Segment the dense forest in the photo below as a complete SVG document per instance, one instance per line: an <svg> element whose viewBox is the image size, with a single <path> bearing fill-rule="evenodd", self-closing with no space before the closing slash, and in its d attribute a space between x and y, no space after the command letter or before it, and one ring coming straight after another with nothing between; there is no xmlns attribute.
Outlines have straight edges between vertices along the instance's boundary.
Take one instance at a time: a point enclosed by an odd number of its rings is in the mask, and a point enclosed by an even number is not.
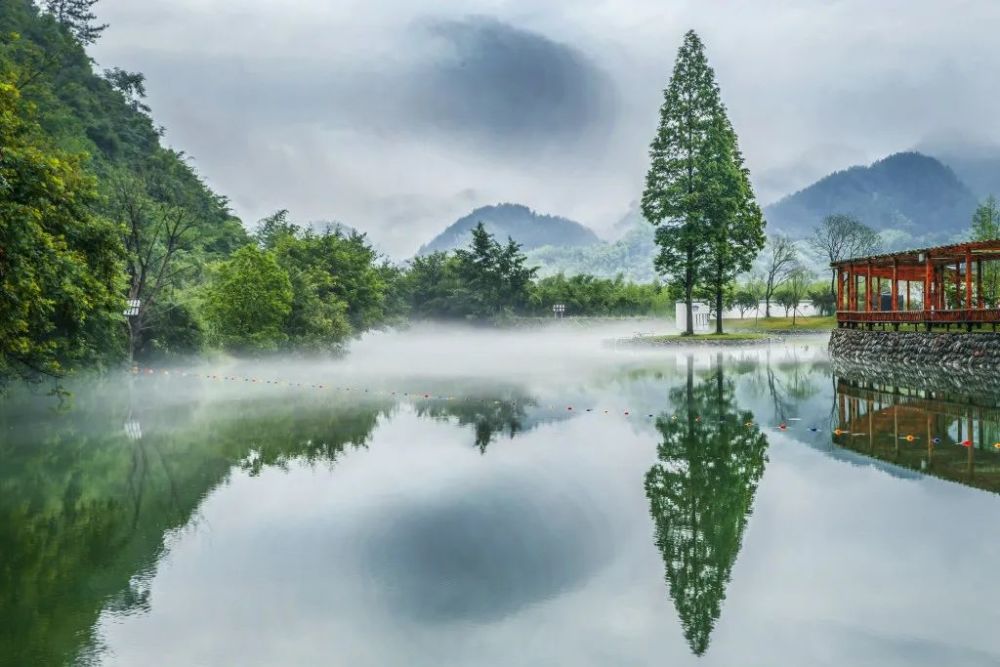
<svg viewBox="0 0 1000 667"><path fill-rule="evenodd" d="M210 190L182 153L165 146L145 99L145 76L116 68L99 71L85 49L104 31L92 10L97 0L9 0L0 4L0 273L0 386L12 380L60 376L78 367L109 368L128 361L217 350L235 354L257 354L287 350L338 351L354 334L406 319L427 317L493 321L515 315L548 314L554 301L566 303L569 315L642 314L663 305L659 285L634 285L621 279L536 277L516 242L499 243L478 224L470 248L431 253L400 267L379 256L364 235L335 225L325 229L292 222L287 211L279 211L257 223L251 233L231 211L226 197Z"/></svg>

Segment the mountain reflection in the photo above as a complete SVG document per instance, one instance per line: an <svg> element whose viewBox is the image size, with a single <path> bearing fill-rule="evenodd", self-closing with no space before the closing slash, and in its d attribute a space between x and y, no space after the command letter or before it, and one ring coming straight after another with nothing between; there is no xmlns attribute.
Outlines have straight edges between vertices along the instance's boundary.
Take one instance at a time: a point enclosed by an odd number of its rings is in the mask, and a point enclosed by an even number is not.
<svg viewBox="0 0 1000 667"><path fill-rule="evenodd" d="M1000 412L993 397L982 394L976 396L943 389L929 379L922 381L908 380L909 386L889 385L854 376L837 378L836 410L837 416L833 439L834 444L866 456L975 488L1000 493Z"/></svg>
<svg viewBox="0 0 1000 667"><path fill-rule="evenodd" d="M658 461L646 474L645 487L655 525L656 543L664 560L667 584L679 616L685 637L694 654L702 655L708 648L712 631L719 617L731 571L741 546L742 535L751 511L756 488L765 468L767 440L753 420L751 411L741 411L735 402L733 382L726 379L720 357L707 378L695 383L692 358L687 359L687 378L685 386L672 391L670 397L676 413L658 418L656 425L663 439L657 450Z"/></svg>

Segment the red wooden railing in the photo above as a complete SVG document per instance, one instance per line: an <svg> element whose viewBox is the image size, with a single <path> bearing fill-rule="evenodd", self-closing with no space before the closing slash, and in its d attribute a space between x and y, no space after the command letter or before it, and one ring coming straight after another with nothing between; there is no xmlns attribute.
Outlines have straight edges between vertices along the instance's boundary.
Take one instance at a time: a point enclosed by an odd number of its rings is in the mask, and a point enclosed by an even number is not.
<svg viewBox="0 0 1000 667"><path fill-rule="evenodd" d="M953 310L932 310L928 311L920 310L898 311L838 311L837 316L838 323L880 323L955 324L1000 324L1000 309L957 309Z"/></svg>

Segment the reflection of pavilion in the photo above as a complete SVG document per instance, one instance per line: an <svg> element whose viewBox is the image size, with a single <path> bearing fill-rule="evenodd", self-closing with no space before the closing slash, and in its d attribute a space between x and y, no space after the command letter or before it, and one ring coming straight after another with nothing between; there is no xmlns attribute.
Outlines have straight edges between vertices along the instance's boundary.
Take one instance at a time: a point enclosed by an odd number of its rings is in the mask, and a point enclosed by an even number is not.
<svg viewBox="0 0 1000 667"><path fill-rule="evenodd" d="M938 392L892 387L840 378L837 382L837 404L838 416L833 438L835 444L865 455L979 489L1000 493L1000 452L995 445L1000 439L1000 408L972 404Z"/></svg>

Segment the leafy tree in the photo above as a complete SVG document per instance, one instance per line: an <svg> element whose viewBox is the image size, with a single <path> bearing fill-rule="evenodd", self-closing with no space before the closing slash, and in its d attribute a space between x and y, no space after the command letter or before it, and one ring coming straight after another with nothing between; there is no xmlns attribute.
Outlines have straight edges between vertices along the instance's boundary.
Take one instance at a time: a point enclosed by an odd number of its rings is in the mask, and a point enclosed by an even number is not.
<svg viewBox="0 0 1000 667"><path fill-rule="evenodd" d="M52 15L55 19L69 31L80 44L85 46L94 43L108 26L107 24L100 24L96 22L97 17L93 12L93 8L99 0L44 0L46 11Z"/></svg>
<svg viewBox="0 0 1000 667"><path fill-rule="evenodd" d="M659 271L670 274L682 290L687 311L687 334L693 334L692 300L704 263L706 245L711 237L708 224L710 216L727 190L727 183L722 182L714 161L727 137L722 137L724 112L713 71L707 63L702 42L694 31L688 31L678 52L671 78L665 91L658 129L650 148L650 165L641 202L643 216L657 227L656 240L660 250L654 264Z"/></svg>
<svg viewBox="0 0 1000 667"><path fill-rule="evenodd" d="M831 294L825 282L821 281L810 286L807 291L807 297L813 304L821 315L833 315L836 311L836 294Z"/></svg>
<svg viewBox="0 0 1000 667"><path fill-rule="evenodd" d="M971 235L973 240L978 241L1000 239L1000 205L995 197L991 195L980 204L974 214ZM982 284L984 301L990 307L997 307L1000 302L1000 268L995 261L988 261L983 263L983 269Z"/></svg>
<svg viewBox="0 0 1000 667"><path fill-rule="evenodd" d="M142 101L146 98L145 77L142 73L130 72L117 67L104 70L104 77L112 86L118 92L127 100L132 110L136 112L148 113L152 110Z"/></svg>
<svg viewBox="0 0 1000 667"><path fill-rule="evenodd" d="M324 303L329 307L323 315L314 310L315 315L334 327L326 343L338 342L352 331L360 332L382 324L389 315L386 304L387 284L385 278L389 274L378 263L378 254L369 244L365 235L353 232L346 235L338 228L329 228L321 233L302 228L288 221L288 211L282 210L261 221L255 238L262 248L274 251L280 264L303 290L296 293L301 296L295 300L304 304L307 292L315 294L314 307ZM342 312L347 322L340 322L337 311Z"/></svg>
<svg viewBox="0 0 1000 667"><path fill-rule="evenodd" d="M679 616L685 637L693 653L700 656L708 649L711 633L721 613L722 603L766 461L767 440L748 411L741 411L735 402L735 386L724 377L721 359L709 378L696 385L693 374L693 361L689 356L686 386L671 391L670 398L676 414L658 418L655 424L663 440L657 448L657 462L646 474L645 489L655 527L655 539L665 565L668 588Z"/></svg>
<svg viewBox="0 0 1000 667"><path fill-rule="evenodd" d="M292 310L294 293L288 274L281 268L272 252L250 245L240 249L228 260L221 264L206 291L205 309L219 342L227 349L244 352L269 351L277 349L287 341L286 322Z"/></svg>
<svg viewBox="0 0 1000 667"><path fill-rule="evenodd" d="M708 226L708 241L702 280L709 291L711 308L715 317L717 334L723 334L723 314L727 306L725 299L732 303L732 285L736 275L749 270L754 260L765 244L764 223L761 211L756 202L747 170L737 144L736 135L720 104L720 110L714 121L706 145L706 163L703 168L704 194Z"/></svg>
<svg viewBox="0 0 1000 667"><path fill-rule="evenodd" d="M511 239L504 245L499 244L485 229L484 224L480 223L472 230L472 241L469 248L455 251L455 273L461 285L456 295L463 301L465 314L478 319L490 318L513 312L528 302L530 283L537 269L526 268L526 259L518 244Z"/></svg>
<svg viewBox="0 0 1000 667"><path fill-rule="evenodd" d="M747 311L756 310L759 306L759 299L755 293L750 289L745 286L740 288L735 292L734 299L734 304L740 313L740 318L743 319Z"/></svg>
<svg viewBox="0 0 1000 667"><path fill-rule="evenodd" d="M792 273L799 266L798 253L793 242L786 236L776 234L769 237L763 259L764 263L764 286L765 318L771 318L770 304L776 292L789 278Z"/></svg>
<svg viewBox="0 0 1000 667"><path fill-rule="evenodd" d="M114 225L92 213L96 194L94 181L83 170L80 157L59 152L47 144L34 120L26 116L27 111L12 77L0 79L0 385L14 378L35 378L42 374L58 375L75 364L97 360L117 346L116 320L120 320L123 303L119 295L122 251Z"/></svg>
<svg viewBox="0 0 1000 667"><path fill-rule="evenodd" d="M878 254L882 247L882 240L878 232L863 224L852 216L840 214L828 215L815 230L808 240L809 246L824 259L832 263L855 257L863 257ZM831 276L829 290L835 301L836 291L836 269L831 269Z"/></svg>
<svg viewBox="0 0 1000 667"><path fill-rule="evenodd" d="M569 277L559 274L536 281L532 289L530 311L538 315L550 315L553 304L564 304L569 315L586 316L610 316L646 315L666 312L671 296L659 283L639 284L626 281L621 275L613 279L598 278L590 275L577 275Z"/></svg>
<svg viewBox="0 0 1000 667"><path fill-rule="evenodd" d="M126 250L126 268L128 280L128 298L141 301L137 314L127 319L128 341L127 353L130 363L149 323L148 315L163 294L180 285L189 266L177 261L191 249L191 236L197 221L190 210L182 206L171 206L157 201L150 196L144 180L126 173L114 177L112 201L110 208L123 231L123 240Z"/></svg>
<svg viewBox="0 0 1000 667"><path fill-rule="evenodd" d="M404 288L409 305L411 315L418 318L446 318L460 315L454 309L457 304L455 296L461 287L457 273L455 257L441 250L427 255L415 257L407 270L404 280Z"/></svg>
<svg viewBox="0 0 1000 667"><path fill-rule="evenodd" d="M795 325L798 308L809 292L810 284L814 277L813 273L803 267L797 267L789 273L788 278L775 293L775 298L779 305L785 309L785 317L791 310L792 316L792 325Z"/></svg>

